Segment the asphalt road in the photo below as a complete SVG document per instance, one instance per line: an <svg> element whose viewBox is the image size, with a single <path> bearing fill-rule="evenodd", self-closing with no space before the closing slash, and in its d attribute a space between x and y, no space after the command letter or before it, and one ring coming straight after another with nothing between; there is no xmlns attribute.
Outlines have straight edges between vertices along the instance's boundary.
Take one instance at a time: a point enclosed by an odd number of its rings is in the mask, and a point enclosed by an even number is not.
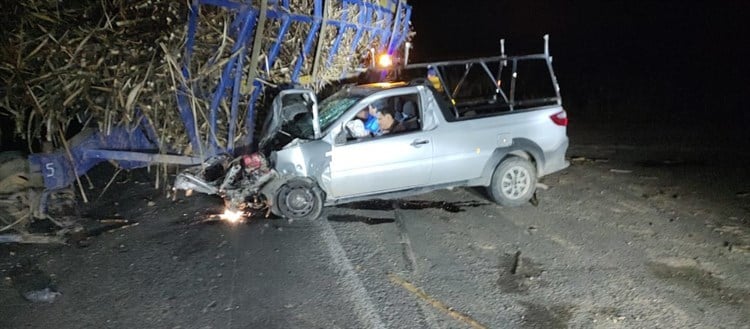
<svg viewBox="0 0 750 329"><path fill-rule="evenodd" d="M206 220L221 210L221 201L212 197L194 196L174 202L153 187L148 173L140 170L118 178L99 200L81 209L88 219L122 218L137 221L138 225L107 232L68 246L0 245L0 328L568 328L747 328L750 323L750 234L746 164L723 165L662 149L579 143L570 148L572 167L542 180L550 189L538 191L539 206L503 208L491 203L476 189L445 190L405 200L374 201L326 209L322 218L313 222L289 222L277 219L253 219L240 225ZM21 294L47 287L61 294L51 303L30 303ZM89 195L98 196L112 172L102 168Z"/></svg>

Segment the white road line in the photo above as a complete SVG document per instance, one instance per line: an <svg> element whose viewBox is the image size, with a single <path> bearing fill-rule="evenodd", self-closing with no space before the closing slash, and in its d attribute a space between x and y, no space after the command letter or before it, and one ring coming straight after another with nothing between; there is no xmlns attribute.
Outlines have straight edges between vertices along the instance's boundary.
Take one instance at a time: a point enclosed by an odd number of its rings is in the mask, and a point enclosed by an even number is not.
<svg viewBox="0 0 750 329"><path fill-rule="evenodd" d="M320 219L313 221L322 228L322 237L328 248L332 259L338 273L341 278L340 282L350 293L350 297L357 315L363 324L368 328L377 329L386 328L377 312L369 295L355 272L351 263L330 224L322 215Z"/></svg>

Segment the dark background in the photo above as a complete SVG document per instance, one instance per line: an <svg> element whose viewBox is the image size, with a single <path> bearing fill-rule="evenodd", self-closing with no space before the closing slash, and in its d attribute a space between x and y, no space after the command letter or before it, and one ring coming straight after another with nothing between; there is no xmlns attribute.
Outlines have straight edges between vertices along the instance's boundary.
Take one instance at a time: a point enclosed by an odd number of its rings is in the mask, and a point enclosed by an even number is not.
<svg viewBox="0 0 750 329"><path fill-rule="evenodd" d="M506 38L506 54L543 53L543 34L550 34L550 49L563 96L563 101L572 123L579 121L607 124L612 121L660 123L674 125L684 125L685 129L708 128L718 132L726 127L745 129L750 122L748 65L750 35L750 1L645 1L569 0L565 1L511 0L477 1L411 0L413 28L416 34L413 40L412 62L452 58L500 55L499 39ZM745 133L734 139L747 143L749 134Z"/></svg>
<svg viewBox="0 0 750 329"><path fill-rule="evenodd" d="M506 38L506 52L511 55L543 52L543 34L548 34L556 72L573 130L578 122L593 125L610 125L618 123L647 123L648 129L668 125L687 131L708 132L707 139L716 138L750 146L750 134L744 132L750 124L748 61L750 57L750 1L689 1L559 0L555 1L519 0L466 1L448 0L411 0L413 30L417 33L413 39L412 62L468 57L500 55L499 39ZM2 117L2 145L11 145L12 134L7 117Z"/></svg>

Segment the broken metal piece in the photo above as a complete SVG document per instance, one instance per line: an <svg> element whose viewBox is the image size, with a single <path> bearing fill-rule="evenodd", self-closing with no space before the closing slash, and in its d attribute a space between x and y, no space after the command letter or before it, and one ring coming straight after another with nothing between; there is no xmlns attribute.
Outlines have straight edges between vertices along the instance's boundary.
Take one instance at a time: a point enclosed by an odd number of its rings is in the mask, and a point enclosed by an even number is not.
<svg viewBox="0 0 750 329"><path fill-rule="evenodd" d="M63 238L54 236L50 236L34 234L2 234L0 237L0 243L17 243L40 244L63 244L65 243Z"/></svg>
<svg viewBox="0 0 750 329"><path fill-rule="evenodd" d="M176 190L182 190L195 191L211 195L218 194L218 189L207 182L189 173L183 172L176 177L173 189Z"/></svg>
<svg viewBox="0 0 750 329"><path fill-rule="evenodd" d="M225 176L219 188L220 193L221 192L225 191L229 188L231 184L235 183L237 174L241 171L242 167L239 163L235 163L230 169L228 173Z"/></svg>
<svg viewBox="0 0 750 329"><path fill-rule="evenodd" d="M521 252L520 250L516 252L514 256L514 260L512 266L510 270L510 273L514 275L517 274L521 266Z"/></svg>
<svg viewBox="0 0 750 329"><path fill-rule="evenodd" d="M30 291L23 293L23 298L31 302L40 303L50 303L54 302L56 298L62 294L49 288L45 288L40 290Z"/></svg>
<svg viewBox="0 0 750 329"><path fill-rule="evenodd" d="M532 196L529 201L533 206L537 207L539 205L539 201L537 195L537 191L535 190Z"/></svg>
<svg viewBox="0 0 750 329"><path fill-rule="evenodd" d="M30 291L23 293L23 297L27 300L33 302L41 302L52 303L57 297L61 295L61 292L53 291L48 287L43 289L34 291Z"/></svg>

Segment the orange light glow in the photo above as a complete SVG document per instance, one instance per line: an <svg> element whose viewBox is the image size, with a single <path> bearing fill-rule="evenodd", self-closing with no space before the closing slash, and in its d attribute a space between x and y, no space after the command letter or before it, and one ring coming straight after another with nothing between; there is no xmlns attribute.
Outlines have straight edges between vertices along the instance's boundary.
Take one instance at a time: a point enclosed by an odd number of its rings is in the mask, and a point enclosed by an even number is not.
<svg viewBox="0 0 750 329"><path fill-rule="evenodd" d="M377 83L372 83L367 86L371 86L381 88L388 88L405 86L408 84L405 82L375 82Z"/></svg>
<svg viewBox="0 0 750 329"><path fill-rule="evenodd" d="M378 56L377 61L379 67L384 68L388 68L392 66L393 65L393 61L392 57L388 54L382 54Z"/></svg>

